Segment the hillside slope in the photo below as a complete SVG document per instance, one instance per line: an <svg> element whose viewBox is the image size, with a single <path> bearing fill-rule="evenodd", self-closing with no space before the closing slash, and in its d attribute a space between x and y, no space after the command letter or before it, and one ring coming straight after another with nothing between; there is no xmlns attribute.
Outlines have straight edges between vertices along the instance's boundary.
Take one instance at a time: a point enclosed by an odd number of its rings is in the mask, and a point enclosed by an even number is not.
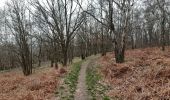
<svg viewBox="0 0 170 100"><path fill-rule="evenodd" d="M111 86L111 90L106 94L110 96L110 97L119 99L128 100L164 100L170 98L170 48L167 48L167 51L163 52L158 48L148 48L144 49L128 50L126 53L126 62L122 64L117 64L115 63L114 54L112 53L108 53L107 56L101 58L98 62L102 67L100 71L101 71L103 76L103 80L109 85Z"/></svg>

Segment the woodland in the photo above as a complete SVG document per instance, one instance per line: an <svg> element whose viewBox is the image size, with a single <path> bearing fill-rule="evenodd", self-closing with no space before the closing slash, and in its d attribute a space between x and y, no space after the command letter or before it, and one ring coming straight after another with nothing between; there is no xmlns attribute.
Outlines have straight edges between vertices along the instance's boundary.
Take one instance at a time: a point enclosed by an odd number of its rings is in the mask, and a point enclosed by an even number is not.
<svg viewBox="0 0 170 100"><path fill-rule="evenodd" d="M7 0L2 8L0 6L0 100L169 100L170 98L170 13L170 0Z"/></svg>

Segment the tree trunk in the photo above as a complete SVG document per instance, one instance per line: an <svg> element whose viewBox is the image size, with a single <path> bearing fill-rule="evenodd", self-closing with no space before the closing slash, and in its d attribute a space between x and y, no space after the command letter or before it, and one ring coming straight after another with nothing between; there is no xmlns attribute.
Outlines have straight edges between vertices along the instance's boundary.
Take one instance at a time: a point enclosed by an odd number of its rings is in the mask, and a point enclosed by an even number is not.
<svg viewBox="0 0 170 100"><path fill-rule="evenodd" d="M131 48L134 49L135 49L135 42L132 34L131 37Z"/></svg>
<svg viewBox="0 0 170 100"><path fill-rule="evenodd" d="M55 69L58 69L58 64L59 63L55 62Z"/></svg>
<svg viewBox="0 0 170 100"><path fill-rule="evenodd" d="M161 25L161 41L162 43L161 42L162 46L162 51L165 51L165 43L166 45L165 38L165 14L163 14L163 16L161 17L163 17ZM164 13L164 12L163 11L163 13Z"/></svg>
<svg viewBox="0 0 170 100"><path fill-rule="evenodd" d="M66 66L67 64L67 60L68 60L67 56L67 52L65 53L64 54L64 58L63 65Z"/></svg>
<svg viewBox="0 0 170 100"><path fill-rule="evenodd" d="M41 42L39 43L39 47L38 60L38 67L42 66L41 65L41 59L42 51Z"/></svg>
<svg viewBox="0 0 170 100"><path fill-rule="evenodd" d="M27 76L31 74L32 74L32 67L29 61L29 59L25 59L24 57L22 66L24 75Z"/></svg>
<svg viewBox="0 0 170 100"><path fill-rule="evenodd" d="M121 47L117 47L120 45L116 45L115 48L115 53L116 63L123 63L124 61L125 47L124 43L123 46L124 47L119 48Z"/></svg>
<svg viewBox="0 0 170 100"><path fill-rule="evenodd" d="M52 58L51 63L51 67L53 67L54 60Z"/></svg>
<svg viewBox="0 0 170 100"><path fill-rule="evenodd" d="M32 74L32 63L31 54L29 50L28 44L24 41L24 44L22 48L21 49L21 56L22 60L21 58L22 62L22 66L24 75L27 76L31 74Z"/></svg>
<svg viewBox="0 0 170 100"><path fill-rule="evenodd" d="M64 48L63 53L63 58L64 56L63 61L63 65L66 66L67 65L68 57L68 48L66 48L68 47Z"/></svg>
<svg viewBox="0 0 170 100"><path fill-rule="evenodd" d="M85 58L85 55L83 53L81 56L82 60L86 59Z"/></svg>
<svg viewBox="0 0 170 100"><path fill-rule="evenodd" d="M38 63L38 67L42 66L41 65L41 59L39 57Z"/></svg>
<svg viewBox="0 0 170 100"><path fill-rule="evenodd" d="M105 56L106 54L106 52L104 42L104 37L102 32L102 39L101 43L102 41L101 48L102 52L102 56Z"/></svg>

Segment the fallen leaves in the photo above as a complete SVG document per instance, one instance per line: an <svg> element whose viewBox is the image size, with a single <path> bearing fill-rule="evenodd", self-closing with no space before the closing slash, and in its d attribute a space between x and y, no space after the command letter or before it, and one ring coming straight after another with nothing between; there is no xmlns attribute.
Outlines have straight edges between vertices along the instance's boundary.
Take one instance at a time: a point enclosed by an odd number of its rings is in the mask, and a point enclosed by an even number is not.
<svg viewBox="0 0 170 100"><path fill-rule="evenodd" d="M3 73L0 74L0 100L52 100L51 98L55 97L55 91L58 84L58 79L59 73L58 71L53 69L54 68L45 68L43 69L37 70L37 72L32 75L25 77L22 73L18 71L14 71Z"/></svg>
<svg viewBox="0 0 170 100"><path fill-rule="evenodd" d="M125 63L121 64L119 64L115 63L114 55L113 53L109 53L104 57L101 58L98 62L102 65L101 72L103 74L105 82L106 82L111 85L112 88L108 94L109 96L127 100L157 100L170 98L170 49L168 46L167 50L168 49L167 51L163 52L158 48L148 48L144 49L128 50L126 53L126 59Z"/></svg>

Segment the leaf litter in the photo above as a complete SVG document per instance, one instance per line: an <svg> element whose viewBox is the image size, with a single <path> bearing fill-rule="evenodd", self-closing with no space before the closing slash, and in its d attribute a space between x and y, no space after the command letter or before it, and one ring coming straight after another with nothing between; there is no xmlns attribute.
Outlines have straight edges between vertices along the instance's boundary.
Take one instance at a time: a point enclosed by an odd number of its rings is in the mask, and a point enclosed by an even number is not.
<svg viewBox="0 0 170 100"><path fill-rule="evenodd" d="M170 96L170 50L169 46L165 52L164 52L160 50L161 49L155 47L155 48L136 49L134 50L127 50L125 55L126 59L125 63L121 64L119 64L115 63L114 54L115 53L109 53L105 56L100 58L98 62L102 65L101 72L104 78L105 83L110 84L111 88L107 94L109 96L113 98L121 99L126 100L169 100Z"/></svg>
<svg viewBox="0 0 170 100"><path fill-rule="evenodd" d="M21 71L17 70L17 71L15 70L3 73L0 73L0 100L55 100L55 92L56 88L58 85L59 80L60 72L56 70L53 68L47 68L40 69L33 73L32 75L28 76L24 76Z"/></svg>

